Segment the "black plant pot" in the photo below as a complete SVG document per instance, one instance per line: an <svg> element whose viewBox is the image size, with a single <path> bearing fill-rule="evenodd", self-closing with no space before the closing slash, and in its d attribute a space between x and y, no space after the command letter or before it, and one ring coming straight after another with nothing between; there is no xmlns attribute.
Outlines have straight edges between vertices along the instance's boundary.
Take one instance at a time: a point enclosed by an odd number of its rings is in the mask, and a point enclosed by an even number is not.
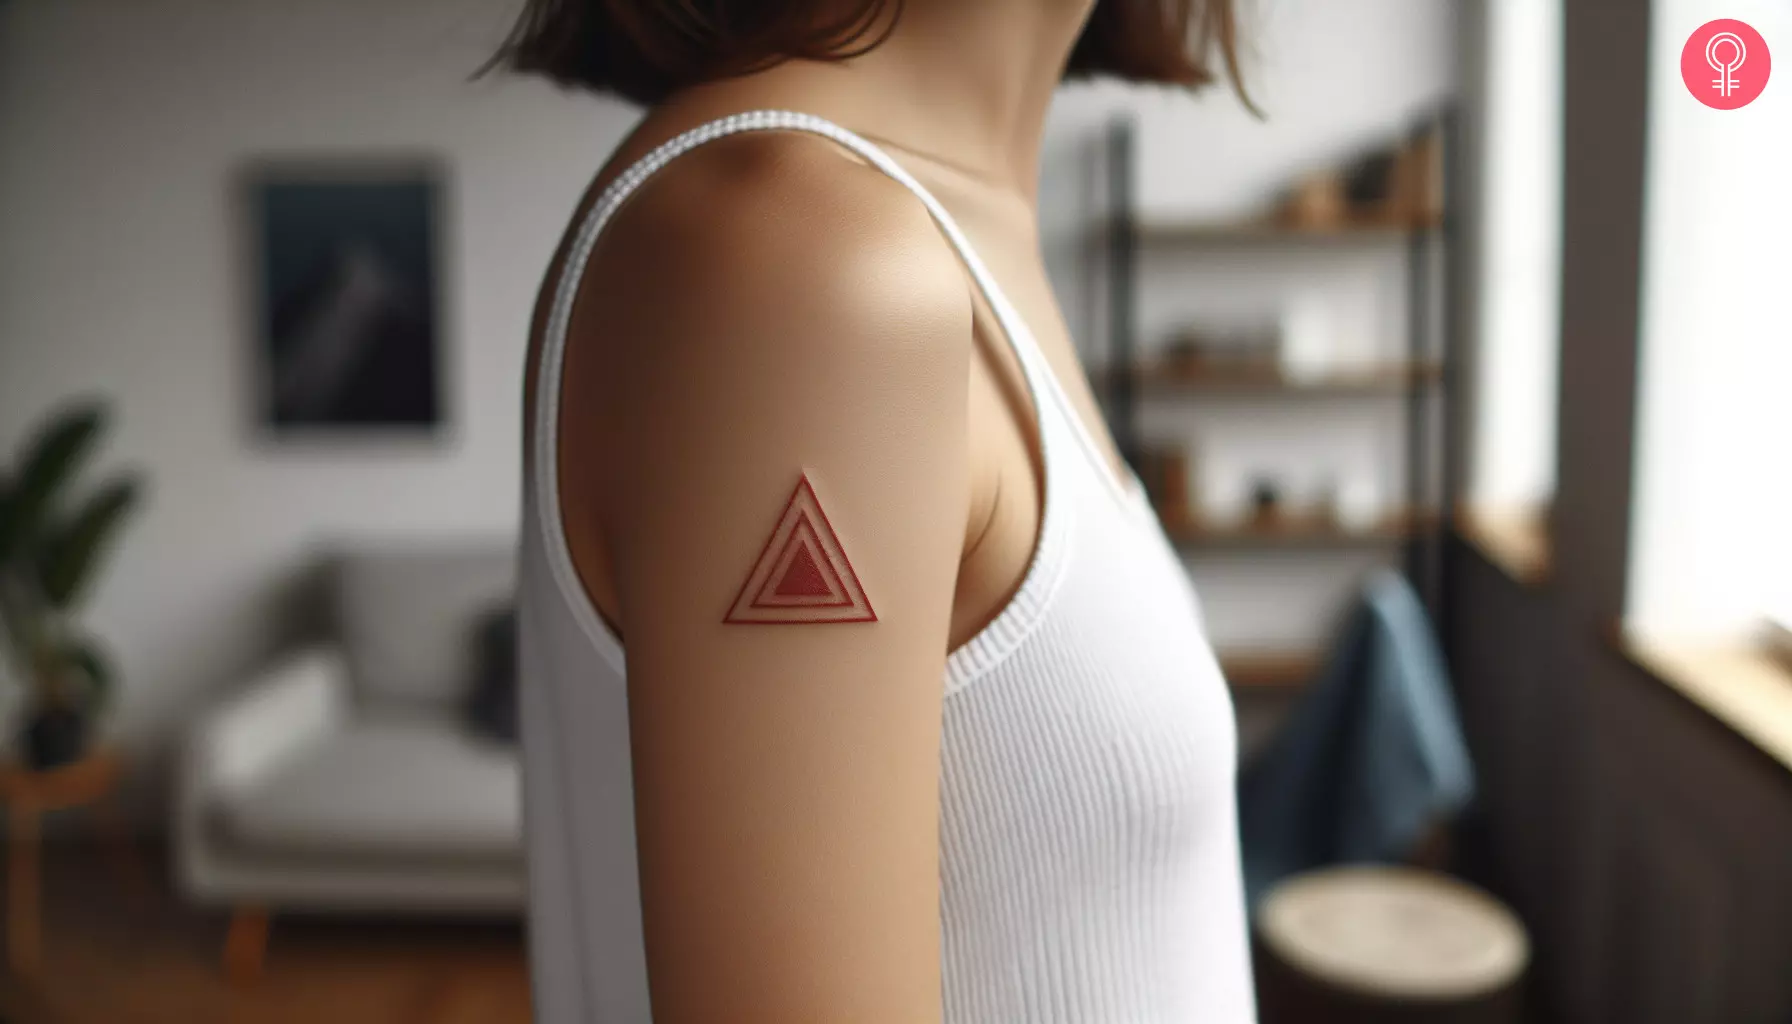
<svg viewBox="0 0 1792 1024"><path fill-rule="evenodd" d="M89 723L86 717L74 709L61 706L49 706L35 709L27 721L23 736L27 766L40 772L76 762L86 753Z"/></svg>

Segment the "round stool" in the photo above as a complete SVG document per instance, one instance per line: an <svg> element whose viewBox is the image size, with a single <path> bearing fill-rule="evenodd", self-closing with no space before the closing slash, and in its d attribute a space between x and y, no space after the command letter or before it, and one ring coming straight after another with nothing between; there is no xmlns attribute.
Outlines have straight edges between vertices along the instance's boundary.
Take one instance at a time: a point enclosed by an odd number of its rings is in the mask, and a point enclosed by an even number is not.
<svg viewBox="0 0 1792 1024"><path fill-rule="evenodd" d="M1502 903L1476 888L1437 873L1410 868L1357 866L1322 870L1298 876L1275 887L1263 899L1256 918L1257 969L1261 1024L1514 1024L1521 1019L1521 984L1529 959L1529 942L1522 924Z"/></svg>

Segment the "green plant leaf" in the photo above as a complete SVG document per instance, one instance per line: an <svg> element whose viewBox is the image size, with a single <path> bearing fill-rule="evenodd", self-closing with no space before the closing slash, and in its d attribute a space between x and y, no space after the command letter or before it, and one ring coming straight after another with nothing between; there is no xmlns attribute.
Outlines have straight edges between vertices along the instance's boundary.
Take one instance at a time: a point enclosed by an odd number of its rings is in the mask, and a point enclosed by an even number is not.
<svg viewBox="0 0 1792 1024"><path fill-rule="evenodd" d="M15 519L14 502L14 482L5 468L0 468L0 578L2 578L13 551L20 545L11 538L15 532L10 524Z"/></svg>
<svg viewBox="0 0 1792 1024"><path fill-rule="evenodd" d="M134 477L128 476L114 480L93 496L61 529L50 532L41 545L38 560L39 583L47 601L55 608L66 609L74 605L90 581L101 555L137 500L140 482Z"/></svg>
<svg viewBox="0 0 1792 1024"><path fill-rule="evenodd" d="M73 405L56 414L40 429L26 449L4 502L0 504L0 565L22 554L40 528L55 499L56 493L74 474L83 459L91 450L105 426L105 406L97 400Z"/></svg>
<svg viewBox="0 0 1792 1024"><path fill-rule="evenodd" d="M68 664L80 672L87 682L86 708L89 712L96 711L107 703L111 694L115 677L110 658L97 640L91 637L69 637L64 643L61 654Z"/></svg>

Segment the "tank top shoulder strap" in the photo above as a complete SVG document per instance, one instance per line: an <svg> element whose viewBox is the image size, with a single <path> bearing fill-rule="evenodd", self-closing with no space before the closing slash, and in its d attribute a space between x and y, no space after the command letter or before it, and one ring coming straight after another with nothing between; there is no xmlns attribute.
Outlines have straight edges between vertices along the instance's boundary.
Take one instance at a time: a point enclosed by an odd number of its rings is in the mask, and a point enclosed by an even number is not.
<svg viewBox="0 0 1792 1024"><path fill-rule="evenodd" d="M996 318L1001 332L1021 366L1038 420L1048 487L1053 487L1055 448L1064 443L1076 444L1102 463L1099 475L1113 483L1104 462L1069 403L1031 332L953 218L921 183L874 143L826 119L794 111L758 110L725 117L690 129L661 144L621 173L599 196L577 229L554 290L541 351L537 428L556 413L559 366L579 284L596 241L611 217L646 180L677 157L719 138L748 131L803 131L831 139L904 186L924 205L954 249ZM537 439L552 438L553 429L536 430Z"/></svg>
<svg viewBox="0 0 1792 1024"><path fill-rule="evenodd" d="M601 193L581 225L557 286L546 329L550 340L565 333L578 283L593 246L608 220L648 178L676 158L704 144L729 135L752 131L802 131L826 137L857 155L911 191L922 202L956 252L998 320L999 326L1022 366L1036 403L1047 396L1055 382L1033 337L953 218L925 187L875 144L831 121L812 115L786 110L757 110L729 116L692 128L663 143L625 170Z"/></svg>

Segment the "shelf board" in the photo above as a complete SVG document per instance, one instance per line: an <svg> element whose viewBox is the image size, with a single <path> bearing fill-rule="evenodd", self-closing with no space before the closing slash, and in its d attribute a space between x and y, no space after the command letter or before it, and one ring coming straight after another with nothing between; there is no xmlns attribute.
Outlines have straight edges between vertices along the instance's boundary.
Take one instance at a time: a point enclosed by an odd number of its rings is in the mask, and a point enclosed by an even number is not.
<svg viewBox="0 0 1792 1024"><path fill-rule="evenodd" d="M1378 522L1362 527L1346 526L1330 518L1316 515L1284 515L1223 525L1204 521L1197 515L1159 512L1167 536L1180 547L1207 549L1304 549L1377 547L1409 539L1436 524L1435 514L1405 510L1390 515Z"/></svg>
<svg viewBox="0 0 1792 1024"><path fill-rule="evenodd" d="M1341 397L1401 394L1415 385L1430 385L1442 380L1442 364L1428 361L1417 363L1391 363L1383 366L1343 370L1311 377L1292 375L1273 364L1261 366L1163 362L1143 364L1133 369L1133 382L1146 392L1210 395L1271 395L1295 397ZM1097 375L1103 385L1111 385L1114 371L1106 369Z"/></svg>
<svg viewBox="0 0 1792 1024"><path fill-rule="evenodd" d="M1386 244L1407 239L1414 232L1435 231L1443 225L1440 217L1416 219L1367 218L1324 227L1301 226L1272 221L1222 222L1168 218L1143 218L1135 222L1136 237L1142 243L1197 245L1337 245Z"/></svg>
<svg viewBox="0 0 1792 1024"><path fill-rule="evenodd" d="M1222 670L1229 684L1236 689L1262 690L1297 689L1310 683L1321 667L1321 655L1318 651L1236 650L1220 652L1219 658Z"/></svg>

